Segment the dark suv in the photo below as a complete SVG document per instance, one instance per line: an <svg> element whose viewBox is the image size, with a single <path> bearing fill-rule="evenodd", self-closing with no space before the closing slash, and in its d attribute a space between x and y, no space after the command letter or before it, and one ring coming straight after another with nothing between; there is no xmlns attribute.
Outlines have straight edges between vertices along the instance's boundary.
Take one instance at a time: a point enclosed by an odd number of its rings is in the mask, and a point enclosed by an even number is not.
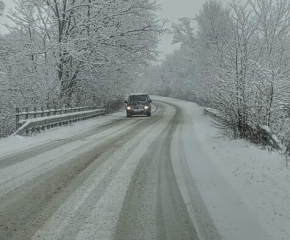
<svg viewBox="0 0 290 240"><path fill-rule="evenodd" d="M128 98L129 99L124 102L127 104L126 109L127 117L131 117L133 115L145 115L149 117L151 116L151 103L152 101L147 93L133 93L135 94L130 94Z"/></svg>

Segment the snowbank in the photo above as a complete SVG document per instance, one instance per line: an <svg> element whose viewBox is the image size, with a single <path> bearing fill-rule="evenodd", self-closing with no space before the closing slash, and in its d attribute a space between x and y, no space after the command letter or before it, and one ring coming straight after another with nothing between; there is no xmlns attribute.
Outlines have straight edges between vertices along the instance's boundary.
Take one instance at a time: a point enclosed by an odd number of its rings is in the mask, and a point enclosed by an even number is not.
<svg viewBox="0 0 290 240"><path fill-rule="evenodd" d="M188 122L185 126L182 133L182 139L184 146L184 152L192 175L197 185L203 200L216 226L224 239L229 240L283 240L290 239L290 171L285 165L285 161L284 157L274 152L270 153L259 148L243 140L230 140L226 138L217 138L217 130L212 126L211 117L204 114L204 109L191 102L167 98L154 97L155 99L168 102L177 105L182 108Z"/></svg>

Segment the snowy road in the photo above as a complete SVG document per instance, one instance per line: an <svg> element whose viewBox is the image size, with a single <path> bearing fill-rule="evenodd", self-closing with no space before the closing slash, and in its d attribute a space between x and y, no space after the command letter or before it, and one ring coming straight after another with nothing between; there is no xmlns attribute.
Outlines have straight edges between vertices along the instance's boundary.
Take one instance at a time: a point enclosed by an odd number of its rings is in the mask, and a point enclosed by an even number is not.
<svg viewBox="0 0 290 240"><path fill-rule="evenodd" d="M156 101L152 118L139 117L128 119L122 116L116 117L93 129L68 137L52 141L0 158L0 239L127 239L198 239L185 203L180 191L172 163L171 152L171 145L178 126L184 122L183 115L177 106Z"/></svg>
<svg viewBox="0 0 290 240"><path fill-rule="evenodd" d="M255 147L246 145L241 141L231 141L213 138L214 132L208 116L203 116L201 108L192 103L173 99L155 97L152 118L143 117L125 118L125 112L113 115L77 123L75 125L52 130L33 137L23 138L15 137L0 141L0 239L67 240L75 239L82 240L159 240L163 239L176 240L253 240L288 239L289 213L289 172L281 167L277 154L270 154Z"/></svg>

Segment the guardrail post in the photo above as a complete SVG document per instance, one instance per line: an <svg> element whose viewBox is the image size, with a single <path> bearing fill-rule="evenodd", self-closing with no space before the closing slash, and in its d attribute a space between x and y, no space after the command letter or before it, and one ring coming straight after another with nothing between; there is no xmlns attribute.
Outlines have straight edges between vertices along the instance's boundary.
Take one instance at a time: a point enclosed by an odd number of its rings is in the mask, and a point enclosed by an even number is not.
<svg viewBox="0 0 290 240"><path fill-rule="evenodd" d="M44 117L44 107L42 105L41 110L41 117Z"/></svg>
<svg viewBox="0 0 290 240"><path fill-rule="evenodd" d="M19 119L20 121L19 116L19 108L16 108L16 131L19 127Z"/></svg>
<svg viewBox="0 0 290 240"><path fill-rule="evenodd" d="M36 114L37 110L37 109L38 108L34 107L34 118L37 118L37 112Z"/></svg>
<svg viewBox="0 0 290 240"><path fill-rule="evenodd" d="M28 117L28 107L25 107L25 113L26 111L25 118L27 121Z"/></svg>

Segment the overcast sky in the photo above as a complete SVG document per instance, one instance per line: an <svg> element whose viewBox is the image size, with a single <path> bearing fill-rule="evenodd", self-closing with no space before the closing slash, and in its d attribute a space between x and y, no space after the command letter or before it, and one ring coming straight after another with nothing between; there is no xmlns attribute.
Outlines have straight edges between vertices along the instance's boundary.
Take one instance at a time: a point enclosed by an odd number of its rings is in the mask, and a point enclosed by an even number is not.
<svg viewBox="0 0 290 240"><path fill-rule="evenodd" d="M6 12L7 14L7 9L12 8L15 6L14 1L12 0L3 0L3 1L5 5L4 17L0 17L0 33L7 33L7 31L5 27L4 28L3 24L9 22L7 18L5 16Z"/></svg>
<svg viewBox="0 0 290 240"><path fill-rule="evenodd" d="M207 0L157 0L162 6L162 10L158 12L159 18L167 19L171 22L166 27L170 27L172 23L177 22L179 18L184 17L193 17L198 13L202 6L202 4ZM162 51L161 58L163 58L167 54L173 51L177 46L171 46L172 37L167 35L163 37L159 47L159 51ZM8 21L6 17L2 18L0 17L0 33L6 33L7 31L1 24L2 24ZM8 8L13 8L14 6L13 0L4 0L6 7L6 12ZM231 0L219 0L226 4Z"/></svg>
<svg viewBox="0 0 290 240"><path fill-rule="evenodd" d="M170 21L169 22L166 27L170 27L172 23L174 23L178 22L178 19L184 17L188 17L192 18L198 13L202 6L202 4L207 0L157 0L162 6L162 10L157 14L159 14L161 18L167 19ZM167 54L171 52L176 48L179 46L174 46L171 44L172 40L171 36L167 35L166 35L164 36L163 36L159 47L159 51L162 51L161 58L164 58L165 54ZM225 1L227 0L222 0Z"/></svg>

